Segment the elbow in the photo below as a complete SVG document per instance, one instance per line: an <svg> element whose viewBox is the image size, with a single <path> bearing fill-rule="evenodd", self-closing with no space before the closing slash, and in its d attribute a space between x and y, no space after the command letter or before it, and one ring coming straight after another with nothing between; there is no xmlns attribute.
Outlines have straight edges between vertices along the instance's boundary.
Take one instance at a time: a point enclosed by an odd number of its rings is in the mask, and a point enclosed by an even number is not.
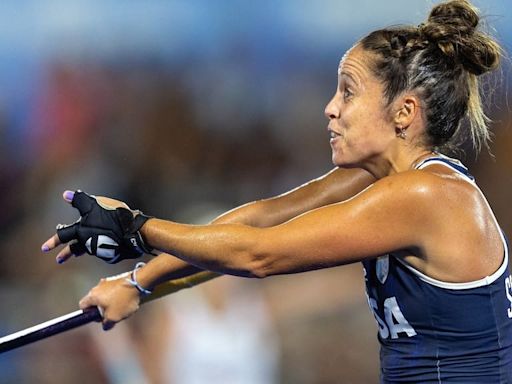
<svg viewBox="0 0 512 384"><path fill-rule="evenodd" d="M261 237L253 233L252 236L245 239L238 239L236 248L230 258L228 269L230 269L236 274L244 277L261 279L269 276L275 274L273 270L273 265L275 264L272 260L272 253L265 248L266 241L260 241ZM261 230L255 230L260 232Z"/></svg>
<svg viewBox="0 0 512 384"><path fill-rule="evenodd" d="M248 270L248 277L252 278L261 279L265 278L271 275L268 271L268 269L264 267L257 264L253 265L251 265L251 266Z"/></svg>
<svg viewBox="0 0 512 384"><path fill-rule="evenodd" d="M272 275L277 274L273 267L275 263L272 262L270 255L256 253L251 255L250 261L247 269L249 277L258 279L262 279Z"/></svg>
<svg viewBox="0 0 512 384"><path fill-rule="evenodd" d="M247 259L243 262L220 264L215 264L201 265L200 267L214 272L247 278L261 279L273 275L269 271L269 269L266 264L260 261L254 260Z"/></svg>
<svg viewBox="0 0 512 384"><path fill-rule="evenodd" d="M247 269L247 272L246 277L251 278L258 279L262 279L267 277L271 275L266 268L263 268L259 266L251 266L251 267Z"/></svg>
<svg viewBox="0 0 512 384"><path fill-rule="evenodd" d="M246 264L249 277L254 278L261 279L278 274L287 273L287 264L285 261L286 257L282 253L282 248L277 246L275 241L272 241L272 237L268 233L268 229L261 229L262 236L261 236L255 241L251 243L250 247L246 248L247 254L246 254L248 262Z"/></svg>
<svg viewBox="0 0 512 384"><path fill-rule="evenodd" d="M228 262L223 265L219 265L219 272L250 278L262 279L272 274L269 261L269 258L258 253L248 249L239 250L235 253L233 253ZM213 270L213 268L207 268Z"/></svg>
<svg viewBox="0 0 512 384"><path fill-rule="evenodd" d="M229 263L222 265L218 265L218 269L211 265L207 269L221 273L225 273L242 277L260 279L270 276L272 274L269 267L269 263L265 259L260 256L256 256L249 252L244 252L236 255Z"/></svg>

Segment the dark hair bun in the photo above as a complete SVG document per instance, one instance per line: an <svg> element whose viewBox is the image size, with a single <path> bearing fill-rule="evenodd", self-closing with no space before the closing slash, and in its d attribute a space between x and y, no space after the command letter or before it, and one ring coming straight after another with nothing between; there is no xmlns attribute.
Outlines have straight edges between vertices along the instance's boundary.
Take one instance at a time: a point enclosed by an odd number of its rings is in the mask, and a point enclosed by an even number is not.
<svg viewBox="0 0 512 384"><path fill-rule="evenodd" d="M491 37L477 30L479 23L480 17L477 9L465 0L452 0L438 5L433 8L430 14L427 22L419 27L419 31L422 36L429 41L437 45L440 50L447 56L456 62L460 62L467 71L476 75L480 75L494 69L499 65L500 53L500 47Z"/></svg>

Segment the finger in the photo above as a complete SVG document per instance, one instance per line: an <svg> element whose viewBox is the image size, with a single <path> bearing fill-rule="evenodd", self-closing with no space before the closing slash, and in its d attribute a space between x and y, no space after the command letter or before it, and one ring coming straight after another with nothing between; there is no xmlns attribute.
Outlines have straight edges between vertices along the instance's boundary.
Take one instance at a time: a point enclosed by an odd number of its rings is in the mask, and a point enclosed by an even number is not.
<svg viewBox="0 0 512 384"><path fill-rule="evenodd" d="M53 236L44 243L41 248L43 252L47 252L53 249L61 244L61 242L57 234L56 234Z"/></svg>
<svg viewBox="0 0 512 384"><path fill-rule="evenodd" d="M103 312L97 304L97 302L96 298L89 293L87 295L82 298L79 302L79 305L80 309L85 309L90 307L97 306L100 311L100 313L102 316L103 318Z"/></svg>
<svg viewBox="0 0 512 384"><path fill-rule="evenodd" d="M65 198L67 201L67 198L72 197L71 203L73 207L77 208L82 216L87 213L91 210L96 201L93 197L86 193L78 190L71 196L73 192L69 191L64 192Z"/></svg>
<svg viewBox="0 0 512 384"><path fill-rule="evenodd" d="M77 222L74 223L69 225L58 224L56 228L57 230L57 235L61 242L62 243L66 243L77 238L77 232L79 224L78 220Z"/></svg>
<svg viewBox="0 0 512 384"><path fill-rule="evenodd" d="M62 264L72 256L73 256L73 253L70 248L70 245L68 245L65 247L60 251L56 257L56 259L57 263Z"/></svg>
<svg viewBox="0 0 512 384"><path fill-rule="evenodd" d="M67 190L63 192L63 197L66 202L71 203L73 199L75 192L73 191Z"/></svg>
<svg viewBox="0 0 512 384"><path fill-rule="evenodd" d="M77 242L73 242L61 250L56 257L56 259L57 263L61 264L68 260L71 256L80 256L86 252L86 247L81 244Z"/></svg>

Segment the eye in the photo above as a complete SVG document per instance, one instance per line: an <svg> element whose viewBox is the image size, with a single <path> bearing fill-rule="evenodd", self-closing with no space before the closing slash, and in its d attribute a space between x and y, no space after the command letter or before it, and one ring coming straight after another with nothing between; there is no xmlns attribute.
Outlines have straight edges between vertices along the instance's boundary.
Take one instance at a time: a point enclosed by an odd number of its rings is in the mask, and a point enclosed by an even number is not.
<svg viewBox="0 0 512 384"><path fill-rule="evenodd" d="M353 93L349 88L345 88L343 94L344 99L346 100L350 99L353 95Z"/></svg>

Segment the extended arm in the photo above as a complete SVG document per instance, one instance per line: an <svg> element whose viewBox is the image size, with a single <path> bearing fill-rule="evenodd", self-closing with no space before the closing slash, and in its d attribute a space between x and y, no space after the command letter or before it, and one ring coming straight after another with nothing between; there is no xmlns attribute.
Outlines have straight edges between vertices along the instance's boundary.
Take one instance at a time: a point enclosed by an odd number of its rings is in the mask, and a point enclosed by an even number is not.
<svg viewBox="0 0 512 384"><path fill-rule="evenodd" d="M325 175L282 195L271 198L250 203L228 212L216 219L213 223L226 225L235 223L248 225L256 227L265 227L277 225L312 209L348 199L352 197L370 185L375 181L374 177L365 171L358 169L334 169ZM138 291L127 283L124 277L103 279L80 301L80 308L86 308L92 306L97 306L103 310L103 329L110 329L117 322L128 317L139 308L140 298ZM163 253L149 262L146 266L138 270L137 279L140 285L146 288L152 288L165 281L188 276L203 270L187 262ZM43 245L43 250L47 251L54 248L61 242L56 234ZM68 245L57 256L57 260L70 258L71 253Z"/></svg>
<svg viewBox="0 0 512 384"><path fill-rule="evenodd" d="M346 200L360 192L375 181L374 177L364 170L358 169L345 169L335 168L326 174L301 186L281 195L267 199L255 201L234 209L220 216L211 223L214 224L242 224L254 227L271 227L285 222L308 211L330 204ZM138 273L141 278L146 276L147 286L152 287L164 281L184 277L198 272L200 269L168 254L164 253L149 262L144 269Z"/></svg>
<svg viewBox="0 0 512 384"><path fill-rule="evenodd" d="M149 220L142 229L143 236L153 247L171 252L186 261L202 268L217 272L249 277L263 277L276 274L292 273L344 264L387 253L395 250L418 246L417 232L423 225L420 205L416 204L424 192L420 188L413 192L404 177L394 177L376 183L350 200L309 211L282 224L267 228L259 228L236 224L226 224L201 226L185 225L157 219ZM395 198L397 192L406 188L410 189L400 200ZM150 283L150 277L142 274L141 283Z"/></svg>

